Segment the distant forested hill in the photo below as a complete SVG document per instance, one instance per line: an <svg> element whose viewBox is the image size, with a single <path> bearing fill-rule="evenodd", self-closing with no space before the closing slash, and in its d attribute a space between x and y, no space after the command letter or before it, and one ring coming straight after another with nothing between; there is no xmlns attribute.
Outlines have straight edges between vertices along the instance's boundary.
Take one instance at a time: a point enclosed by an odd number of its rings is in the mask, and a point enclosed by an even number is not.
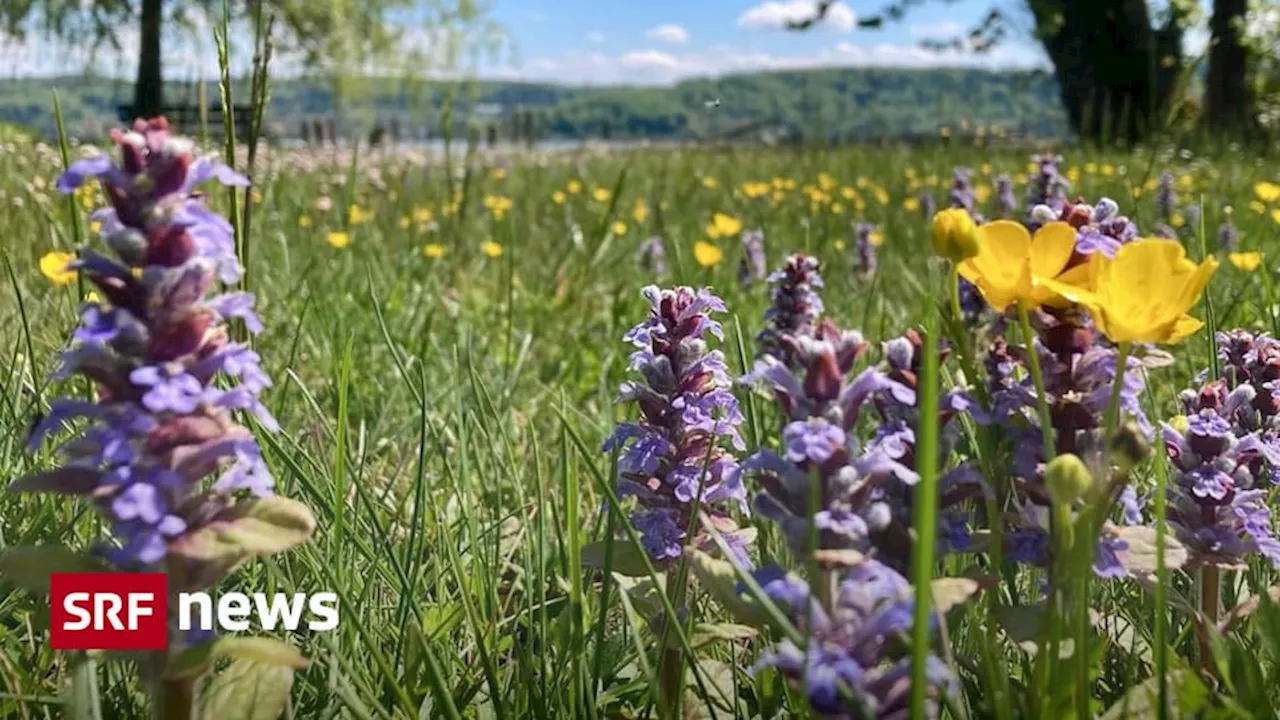
<svg viewBox="0 0 1280 720"><path fill-rule="evenodd" d="M468 84L381 79L335 83L322 79L274 80L268 118L276 132L295 136L303 119L336 116L344 128L363 128L395 117L404 134L415 135L423 128L437 136L447 115L459 133L468 125L511 127L513 113L531 112L539 136L562 138L598 137L671 139L720 137L765 132L780 138L816 138L849 139L936 133L942 126L958 126L962 120L978 125L998 125L1044 136L1060 134L1065 128L1055 83L1045 73L944 69L849 68L755 73L684 81L672 86L573 86L544 83L480 81ZM115 121L117 105L131 98L129 84L95 76L70 76L58 78L0 79L0 120L48 133L54 127L51 90L57 87L69 129L92 134ZM198 94L191 84L170 82L165 88L168 103L195 103ZM206 97L217 100L217 84L207 83ZM248 82L238 85L240 97L247 95Z"/></svg>

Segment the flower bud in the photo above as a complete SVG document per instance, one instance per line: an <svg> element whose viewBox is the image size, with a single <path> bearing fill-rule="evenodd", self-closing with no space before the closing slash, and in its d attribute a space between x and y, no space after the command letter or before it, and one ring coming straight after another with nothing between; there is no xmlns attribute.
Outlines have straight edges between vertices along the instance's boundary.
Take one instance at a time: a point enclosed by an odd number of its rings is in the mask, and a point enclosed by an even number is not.
<svg viewBox="0 0 1280 720"><path fill-rule="evenodd" d="M957 262L976 256L979 251L977 228L971 216L965 209L952 208L941 211L934 216L932 227L932 243L935 254L952 261Z"/></svg>
<svg viewBox="0 0 1280 720"><path fill-rule="evenodd" d="M1076 455L1068 453L1057 456L1045 468L1046 487L1054 505L1068 505L1077 499L1086 496L1093 484L1092 474L1082 460Z"/></svg>
<svg viewBox="0 0 1280 720"><path fill-rule="evenodd" d="M1151 445L1145 434L1135 421L1129 420L1119 427L1111 438L1109 444L1109 453L1111 461L1117 466L1121 473L1127 473L1135 466L1146 460L1151 455ZM1183 422L1187 423L1187 419L1183 415Z"/></svg>
<svg viewBox="0 0 1280 720"><path fill-rule="evenodd" d="M106 237L106 243L123 261L131 266L140 266L148 248L148 240L139 230L127 228Z"/></svg>

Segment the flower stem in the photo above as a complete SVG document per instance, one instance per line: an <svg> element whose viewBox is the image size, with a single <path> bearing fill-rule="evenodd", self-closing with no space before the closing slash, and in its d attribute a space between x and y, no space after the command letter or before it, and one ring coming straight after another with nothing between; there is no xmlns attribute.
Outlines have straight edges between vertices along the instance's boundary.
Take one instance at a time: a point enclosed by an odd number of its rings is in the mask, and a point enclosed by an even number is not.
<svg viewBox="0 0 1280 720"><path fill-rule="evenodd" d="M1116 374L1112 387L1104 421L1104 444L1110 441L1116 430L1119 422L1120 402L1127 370L1127 366L1131 351L1131 343L1123 342L1118 345L1116 361Z"/></svg>
<svg viewBox="0 0 1280 720"><path fill-rule="evenodd" d="M1040 426L1043 446L1044 462L1048 463L1055 455L1054 435L1044 380L1038 353L1035 347L1035 334L1031 326L1028 313L1024 306L1019 305L1018 312L1026 350L1027 359L1037 395L1037 413Z"/></svg>
<svg viewBox="0 0 1280 720"><path fill-rule="evenodd" d="M661 652L658 673L659 688L660 718L673 717L678 710L680 695L683 689L684 667L683 651L681 647L663 647ZM672 607L678 611L684 602L687 583L680 572L672 571L667 574L668 591ZM665 623L681 623L680 617L666 617ZM658 636L665 641L669 632L665 630Z"/></svg>
<svg viewBox="0 0 1280 720"><path fill-rule="evenodd" d="M155 720L190 720L195 717L194 709L195 699L195 679L175 679L160 681L154 700L153 716Z"/></svg>
<svg viewBox="0 0 1280 720"><path fill-rule="evenodd" d="M920 479L914 490L914 526L916 541L913 548L912 567L913 583L916 589L912 635L912 677L910 701L910 718L925 718L927 687L927 660L929 652L929 624L932 574L936 546L938 505L939 419L938 410L939 374L937 309L931 304L927 313L917 411L918 415L916 458L916 466Z"/></svg>

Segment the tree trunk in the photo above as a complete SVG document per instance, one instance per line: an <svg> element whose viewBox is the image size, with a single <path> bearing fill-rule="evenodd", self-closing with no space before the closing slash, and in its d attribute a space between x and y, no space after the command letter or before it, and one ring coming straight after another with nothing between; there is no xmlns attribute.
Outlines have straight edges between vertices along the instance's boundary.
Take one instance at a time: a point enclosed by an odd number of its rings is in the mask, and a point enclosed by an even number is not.
<svg viewBox="0 0 1280 720"><path fill-rule="evenodd" d="M1041 32L1041 41L1055 69L1063 104L1072 130L1081 138L1102 141L1123 140L1135 143L1162 126L1180 68L1182 29L1177 17L1161 28L1153 28L1146 0L1038 0L1029 3Z"/></svg>
<svg viewBox="0 0 1280 720"><path fill-rule="evenodd" d="M1249 0L1214 0L1213 13L1210 22L1211 39L1203 121L1206 128L1216 132L1239 133L1247 130L1251 121L1252 106L1247 75L1248 54L1243 44L1243 30Z"/></svg>
<svg viewBox="0 0 1280 720"><path fill-rule="evenodd" d="M163 110L161 47L161 36L163 20L162 4L163 0L141 0L140 45L133 109L134 118L151 118L161 115Z"/></svg>

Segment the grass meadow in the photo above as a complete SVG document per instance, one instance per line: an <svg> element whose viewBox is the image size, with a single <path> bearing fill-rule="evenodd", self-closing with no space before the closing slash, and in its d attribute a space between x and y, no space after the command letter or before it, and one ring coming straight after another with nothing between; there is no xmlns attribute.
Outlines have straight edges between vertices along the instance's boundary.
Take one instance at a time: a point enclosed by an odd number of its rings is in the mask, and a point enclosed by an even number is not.
<svg viewBox="0 0 1280 720"><path fill-rule="evenodd" d="M584 566L583 549L604 540L610 557L634 542L608 501L618 478L602 442L635 408L615 403L631 349L621 336L646 315L643 285L711 287L726 303L724 351L734 378L750 370L770 294L767 282L740 282L741 232L760 228L770 270L798 251L821 260L826 315L871 342L859 366L882 363L881 342L923 325L948 296L919 196L931 191L944 208L954 167L970 167L980 212L994 218L997 175L1012 176L1022 218L1029 149L984 145L956 136L950 143L922 147L648 150L492 156L458 150L449 161L400 153L265 150L256 158L242 258L266 329L252 341L275 385L262 395L282 430L257 433L279 491L310 506L318 524L310 543L248 564L218 585L220 589L340 593L342 624L333 633L267 633L298 646L311 663L297 671L286 713L296 718L659 718L655 697L659 635L644 619L662 610L641 579ZM1278 695L1275 615L1257 612L1206 644L1195 631L1201 575L1176 569L1161 594L1130 578L1091 583L1093 621L1088 664L1063 647L1052 687L1037 679L1036 645L994 617L1009 598L990 589L947 613L944 651L960 682L944 717L1020 717L1153 716L1155 676L1165 672L1174 717L1270 717ZM1065 147L1060 167L1076 198L1112 197L1144 231L1158 226L1157 177L1171 172L1180 199L1171 223L1193 259L1216 253L1223 262L1194 313L1210 326L1169 349L1174 363L1150 372L1144 403L1153 422L1179 414L1176 395L1212 364L1214 328L1276 329L1279 311L1271 287L1280 205L1261 183L1276 180L1272 165L1242 152L1207 158L1175 150L1107 151ZM6 480L51 466L54 454L26 452L25 435L50 398L84 386L49 381L56 355L68 342L86 285L41 265L49 251L71 252L91 230L87 212L104 204L100 190L59 196L52 184L64 165L58 148L13 135L0 147L0 211L5 232L0 304L0 467ZM126 665L50 651L46 601L0 582L0 718L135 718L148 712L147 694ZM684 717L808 717L804 695L774 671L747 672L776 635L734 621L698 582L684 599L689 632L670 642L685 659ZM0 547L52 543L86 549L105 532L88 503L59 497L1 494ZM768 398L738 387L748 452L778 444L778 413ZM1223 615L1276 582L1269 562L1254 560L1220 578ZM804 571L770 523L755 515L740 522L760 529L751 555ZM857 271L854 224L874 224L879 262L874 274ZM660 278L637 259L642 243L655 234L665 241L666 275ZM937 561L934 576L974 574L981 553L956 553ZM1240 252L1231 259L1218 247L1218 226L1229 219L1238 230ZM1156 484L1163 459L1135 468L1133 484L1145 490ZM939 368L945 388L961 381L950 358ZM1091 673L1085 695L1070 681L1078 664ZM230 213L227 190L214 188L210 203ZM1017 583L1027 598L1037 581L1025 571Z"/></svg>

